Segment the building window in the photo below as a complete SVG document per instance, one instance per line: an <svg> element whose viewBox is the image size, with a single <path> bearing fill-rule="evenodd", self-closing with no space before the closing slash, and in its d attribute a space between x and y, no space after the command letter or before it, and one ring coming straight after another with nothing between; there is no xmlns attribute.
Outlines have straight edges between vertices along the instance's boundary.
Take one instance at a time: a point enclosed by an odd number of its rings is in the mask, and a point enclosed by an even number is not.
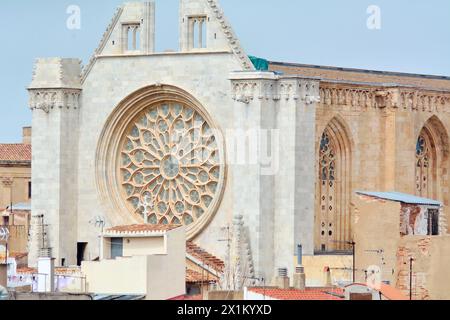
<svg viewBox="0 0 450 320"><path fill-rule="evenodd" d="M435 161L435 157L433 147L430 136L425 129L421 134L418 139L416 147L416 191L417 195L428 198L433 198L434 172Z"/></svg>
<svg viewBox="0 0 450 320"><path fill-rule="evenodd" d="M31 199L32 197L32 184L30 180L28 183L28 199Z"/></svg>
<svg viewBox="0 0 450 320"><path fill-rule="evenodd" d="M322 136L320 146L320 196L321 204L320 208L321 226L321 230L320 234L321 240L321 250L326 251L334 245L330 242L333 240L332 233L334 229L334 224L336 209L336 181L335 177L336 169L336 153L334 144L327 131Z"/></svg>
<svg viewBox="0 0 450 320"><path fill-rule="evenodd" d="M210 124L200 112L182 104L169 102L159 104L146 110L135 118L131 123L123 140L120 155L120 173L122 192L130 211L142 217L151 224L177 224L190 225L204 219L214 208L220 197L224 171L220 158L218 141Z"/></svg>
<svg viewBox="0 0 450 320"><path fill-rule="evenodd" d="M110 257L111 259L115 259L119 257L123 257L123 238L111 238L111 247Z"/></svg>
<svg viewBox="0 0 450 320"><path fill-rule="evenodd" d="M139 51L140 49L140 43L141 37L140 32L141 32L140 28L140 24L124 24L123 26L124 52L128 52Z"/></svg>
<svg viewBox="0 0 450 320"><path fill-rule="evenodd" d="M428 212L428 235L431 236L435 236L439 235L439 210L435 209L429 209Z"/></svg>
<svg viewBox="0 0 450 320"><path fill-rule="evenodd" d="M347 243L351 242L350 195L351 191L350 182L350 145L343 128L338 120L333 120L325 130L322 135L320 140L318 166L317 196L316 233L315 239L317 253L323 252L327 253L351 251L351 246Z"/></svg>
<svg viewBox="0 0 450 320"><path fill-rule="evenodd" d="M206 37L207 27L206 29L207 17L205 16L199 16L197 17L191 17L188 19L189 35L189 47L192 49L199 49L206 48Z"/></svg>

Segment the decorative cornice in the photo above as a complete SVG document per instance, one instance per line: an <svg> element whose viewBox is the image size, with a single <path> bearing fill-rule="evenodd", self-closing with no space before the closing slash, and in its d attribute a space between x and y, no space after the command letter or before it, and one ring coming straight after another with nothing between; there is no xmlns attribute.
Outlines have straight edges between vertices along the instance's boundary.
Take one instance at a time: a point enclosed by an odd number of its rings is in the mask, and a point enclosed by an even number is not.
<svg viewBox="0 0 450 320"><path fill-rule="evenodd" d="M221 26L224 33L227 38L230 45L234 53L239 59L242 66L244 70L254 70L254 66L243 49L231 25L227 20L217 0L206 0L207 4L208 4L210 9L214 14L218 22Z"/></svg>
<svg viewBox="0 0 450 320"><path fill-rule="evenodd" d="M450 112L450 93L430 92L426 92L419 90L406 89L402 89L392 96L393 101L395 102L392 104L396 107L411 111L443 112L441 111Z"/></svg>
<svg viewBox="0 0 450 320"><path fill-rule="evenodd" d="M256 99L261 100L267 100L278 101L282 100L289 101L301 101L308 105L319 102L319 84L318 80L294 78L292 79L246 79L232 80L232 96L233 100L247 104Z"/></svg>
<svg viewBox="0 0 450 320"><path fill-rule="evenodd" d="M81 78L81 82L83 83L95 63L97 59L97 56L101 54L107 43L107 42L111 35L114 28L118 22L123 11L123 6L121 6L117 8L116 12L113 17L105 32L104 33L99 45L94 52L89 61L87 65L83 68Z"/></svg>
<svg viewBox="0 0 450 320"><path fill-rule="evenodd" d="M450 93L446 92L425 90L410 88L396 87L392 88L351 86L335 85L330 85L321 83L320 92L321 104L325 106L345 106L363 108L369 108L382 109L386 108L401 109L412 111L418 111L439 112L443 110L450 110Z"/></svg>
<svg viewBox="0 0 450 320"><path fill-rule="evenodd" d="M51 109L57 108L78 109L79 107L79 98L81 93L81 89L29 89L29 105L31 110L41 110L45 112L45 113L49 113Z"/></svg>

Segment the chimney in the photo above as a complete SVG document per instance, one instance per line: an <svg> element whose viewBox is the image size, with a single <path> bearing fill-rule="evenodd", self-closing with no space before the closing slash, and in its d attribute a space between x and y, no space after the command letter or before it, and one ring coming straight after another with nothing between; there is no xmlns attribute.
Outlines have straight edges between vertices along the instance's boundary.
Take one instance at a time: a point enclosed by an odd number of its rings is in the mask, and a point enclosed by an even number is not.
<svg viewBox="0 0 450 320"><path fill-rule="evenodd" d="M294 275L294 288L300 290L304 291L306 288L306 276L304 271L303 262L303 254L302 245L298 245L297 248L297 264L296 271Z"/></svg>
<svg viewBox="0 0 450 320"><path fill-rule="evenodd" d="M288 272L287 268L279 268L278 271L278 275L276 278L276 287L280 288L281 289L290 289L290 280L287 274L288 274Z"/></svg>
<svg viewBox="0 0 450 320"><path fill-rule="evenodd" d="M22 132L23 130L23 135L22 140L23 144L31 144L32 128L30 127L23 127Z"/></svg>
<svg viewBox="0 0 450 320"><path fill-rule="evenodd" d="M297 266L296 268L296 272L294 275L294 288L299 290L304 291L306 288L306 275L303 266Z"/></svg>
<svg viewBox="0 0 450 320"><path fill-rule="evenodd" d="M333 286L332 282L331 273L331 268L329 267L325 267L324 269L325 285L327 287L331 287Z"/></svg>

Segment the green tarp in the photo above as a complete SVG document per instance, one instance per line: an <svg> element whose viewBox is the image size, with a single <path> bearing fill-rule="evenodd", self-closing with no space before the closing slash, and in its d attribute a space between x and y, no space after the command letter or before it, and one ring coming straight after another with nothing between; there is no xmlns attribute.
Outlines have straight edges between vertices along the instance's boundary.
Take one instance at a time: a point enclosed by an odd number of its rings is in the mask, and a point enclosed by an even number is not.
<svg viewBox="0 0 450 320"><path fill-rule="evenodd" d="M249 58L253 64L256 70L263 71L268 71L269 69L269 63L267 60L253 56L249 56Z"/></svg>

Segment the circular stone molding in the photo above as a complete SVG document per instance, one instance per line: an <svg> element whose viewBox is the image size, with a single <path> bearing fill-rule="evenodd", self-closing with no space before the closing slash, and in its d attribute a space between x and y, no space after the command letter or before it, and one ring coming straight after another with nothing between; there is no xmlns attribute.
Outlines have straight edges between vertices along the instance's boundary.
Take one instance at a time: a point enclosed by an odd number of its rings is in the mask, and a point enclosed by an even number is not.
<svg viewBox="0 0 450 320"><path fill-rule="evenodd" d="M96 154L96 180L101 199L113 216L111 220L117 224L143 223L146 219L148 224L181 224L187 226L187 239L192 239L207 226L215 214L223 196L226 175L225 150L222 135L209 115L197 100L181 89L165 85L142 88L122 101L109 118L102 133Z"/></svg>

